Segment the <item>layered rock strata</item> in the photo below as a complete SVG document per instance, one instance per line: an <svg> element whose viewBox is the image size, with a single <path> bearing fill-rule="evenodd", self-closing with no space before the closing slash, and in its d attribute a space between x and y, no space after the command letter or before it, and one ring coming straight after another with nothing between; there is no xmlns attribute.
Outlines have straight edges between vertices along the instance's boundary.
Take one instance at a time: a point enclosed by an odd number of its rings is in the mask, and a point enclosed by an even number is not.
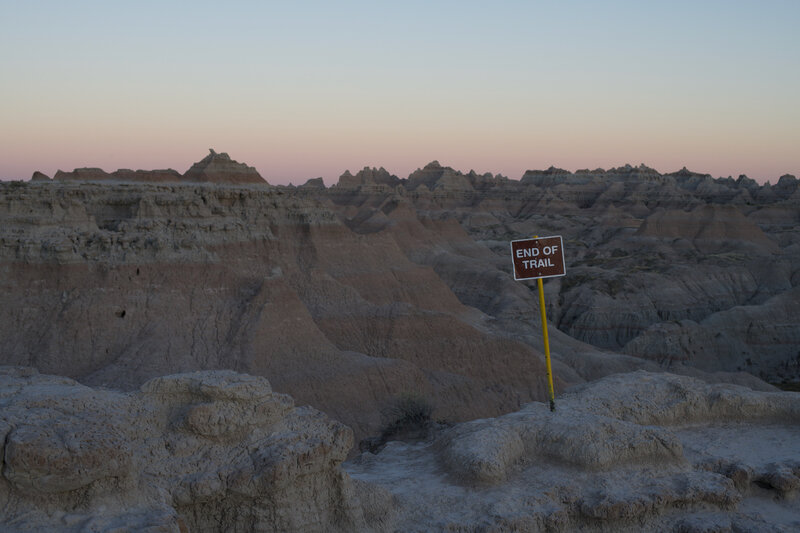
<svg viewBox="0 0 800 533"><path fill-rule="evenodd" d="M0 284L3 290L0 299L0 360L8 364L35 366L44 372L66 375L88 384L133 389L151 377L182 371L225 368L265 376L279 389L353 426L358 438L377 433L388 422L382 413L401 392L420 392L436 403L438 417L456 420L501 414L545 394L545 380L540 352L525 343L489 329L490 317L462 304L430 266L413 262L413 247L401 243L437 239L438 226L425 227L411 211L398 210L416 236L403 238L387 232L364 234L352 230L323 202L278 189L210 185L63 183L5 185L0 203ZM463 243L470 240L456 223L450 227ZM558 377L556 386L563 387L565 377Z"/></svg>
<svg viewBox="0 0 800 533"><path fill-rule="evenodd" d="M232 160L227 153L218 153L210 148L210 153L202 160L192 165L183 176L183 181L198 182L235 183L252 183L261 184L266 183L255 168Z"/></svg>
<svg viewBox="0 0 800 533"><path fill-rule="evenodd" d="M0 361L67 375L85 383L130 389L155 376L188 370L230 368L268 377L275 387L351 425L359 438L378 433L390 422L384 414L396 397L408 391L428 396L437 407L434 417L454 421L497 415L544 396L545 387L534 285L512 281L507 241L536 234L563 234L566 247L567 277L545 281L553 356L557 389L616 372L664 367L674 372L768 388L747 372L774 382L800 380L795 306L800 260L797 179L784 175L776 186L759 186L747 178L718 180L684 170L664 176L644 166L571 173L557 169L527 173L522 181L473 172L462 173L434 162L403 180L382 169L364 169L328 189L319 181L297 188L226 184L42 181L0 184L0 336ZM202 168L223 165L222 154L210 154Z"/></svg>
<svg viewBox="0 0 800 533"><path fill-rule="evenodd" d="M569 172L558 168L527 172L520 181L474 172L462 173L433 162L405 179L390 192L377 192L369 180L374 169L340 181L327 192L348 222L364 231L380 231L391 228L385 208L401 198L415 211L435 220L457 219L476 243L495 252L493 260L438 253L436 258L425 258L462 301L502 321L504 329L520 332L520 311L537 305L533 298L524 298L509 282L508 241L536 235L563 234L566 248L567 277L546 281L549 316L563 333L602 349L644 357L676 372L686 365L713 371L747 371L773 382L800 381L796 361L800 348L791 332L800 328L789 308L775 326L759 323L757 316L775 316L774 303L792 301L788 295L800 282L800 199L796 177L783 175L776 185L760 185L746 177L718 179L684 169L665 175L643 165ZM697 337L692 327L706 321L718 325L723 318L731 321L725 329L738 331L735 342L717 330L704 333L703 343L694 346L674 338ZM735 343L736 357L719 357Z"/></svg>

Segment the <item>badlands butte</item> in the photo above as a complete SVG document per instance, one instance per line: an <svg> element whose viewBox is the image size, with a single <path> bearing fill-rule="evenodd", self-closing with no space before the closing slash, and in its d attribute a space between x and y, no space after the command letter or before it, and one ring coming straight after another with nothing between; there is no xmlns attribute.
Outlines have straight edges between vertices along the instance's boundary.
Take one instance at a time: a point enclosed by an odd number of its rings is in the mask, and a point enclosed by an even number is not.
<svg viewBox="0 0 800 533"><path fill-rule="evenodd" d="M437 530L482 531L790 531L800 526L795 497L800 486L800 396L779 390L800 383L800 188L794 175L761 186L747 177L716 179L684 169L665 175L643 165L570 172L554 168L528 172L520 179L458 171L433 162L402 179L376 167L344 174L329 188L318 177L298 187L269 185L254 169L214 150L186 172L79 169L49 177L37 172L29 182L0 182L0 458L0 529L203 531L414 531ZM563 235L567 276L544 281L557 397L555 414L546 409L546 379L535 282L514 282L508 241L532 236ZM397 423L411 408L423 416L414 433Z"/></svg>

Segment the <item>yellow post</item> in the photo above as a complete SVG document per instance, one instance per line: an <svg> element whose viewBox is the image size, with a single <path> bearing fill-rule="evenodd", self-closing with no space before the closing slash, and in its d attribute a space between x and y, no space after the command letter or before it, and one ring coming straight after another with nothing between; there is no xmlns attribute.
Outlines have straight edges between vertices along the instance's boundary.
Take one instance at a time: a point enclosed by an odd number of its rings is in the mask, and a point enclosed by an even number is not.
<svg viewBox="0 0 800 533"><path fill-rule="evenodd" d="M537 278L540 312L546 360L546 368L548 380L548 386L550 410L555 411L555 402L554 387L552 373L547 323L542 278ZM538 238L537 234L534 238Z"/></svg>

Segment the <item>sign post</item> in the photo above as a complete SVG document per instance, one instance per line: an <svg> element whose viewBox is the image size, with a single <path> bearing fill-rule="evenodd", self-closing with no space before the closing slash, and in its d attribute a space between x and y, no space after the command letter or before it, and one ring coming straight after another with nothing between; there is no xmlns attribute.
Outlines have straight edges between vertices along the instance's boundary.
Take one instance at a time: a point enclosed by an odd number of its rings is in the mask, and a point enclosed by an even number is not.
<svg viewBox="0 0 800 533"><path fill-rule="evenodd" d="M555 399L551 363L548 332L542 278L565 276L565 267L563 253L563 241L561 236L541 237L536 236L532 239L511 241L511 249L515 280L522 280L537 279L539 303L547 370L550 410L555 411Z"/></svg>

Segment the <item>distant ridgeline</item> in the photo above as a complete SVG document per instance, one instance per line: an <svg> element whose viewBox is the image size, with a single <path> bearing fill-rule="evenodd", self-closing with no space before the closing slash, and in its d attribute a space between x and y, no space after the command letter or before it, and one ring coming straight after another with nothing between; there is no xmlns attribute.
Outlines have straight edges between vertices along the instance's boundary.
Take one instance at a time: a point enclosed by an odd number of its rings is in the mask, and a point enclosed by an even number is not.
<svg viewBox="0 0 800 533"><path fill-rule="evenodd" d="M218 153L210 148L210 153L202 160L196 163L183 175L173 169L157 170L138 170L120 169L112 173L108 173L98 168L77 168L71 172L57 171L54 177L55 181L110 181L172 183L189 182L194 183L201 182L239 184L267 184L255 168L232 160L227 153ZM32 175L32 181L45 181L49 180L48 176L38 171Z"/></svg>
<svg viewBox="0 0 800 533"><path fill-rule="evenodd" d="M420 195L449 192L469 196L473 193L505 190L512 191L522 186L557 187L562 191L579 188L581 193L561 200L574 200L580 208L590 207L596 200L621 200L632 193L654 192L658 190L663 197L671 189L686 199L692 196L700 200L727 203L747 204L752 203L770 203L787 199L794 195L798 197L798 179L790 174L782 175L774 186L769 183L762 185L742 174L737 178L714 178L709 174L700 174L683 168L677 172L662 174L642 164L636 167L629 165L608 170L599 168L594 170L582 169L573 173L566 170L553 167L543 170L527 170L519 181L510 179L500 174L494 175L490 173L478 174L473 171L463 173L434 161L412 173L405 180L390 174L383 168L365 168L353 176L348 170L340 178L334 188L340 190L360 189L367 192L399 187ZM302 187L320 186L313 179Z"/></svg>
<svg viewBox="0 0 800 533"><path fill-rule="evenodd" d="M511 190L528 185L544 187L581 188L583 192L577 200L580 208L589 207L598 195L592 192L605 192L611 197L629 193L643 185L650 190L673 187L699 199L716 203L757 204L772 203L798 196L798 178L786 173L773 185L768 182L762 185L744 175L735 178L714 178L709 174L696 173L684 168L676 172L663 174L643 164L636 167L630 165L609 169L582 169L572 172L552 166L545 170L527 170L519 181L498 174L469 172L463 173L434 161L402 178L391 174L383 168L365 167L354 175L347 169L331 189L339 192L358 190L365 193L386 192L399 188L399 192L414 192L417 196L437 192L468 196L476 192ZM267 184L254 167L232 160L227 153L218 153L210 148L210 154L182 174L173 169L143 170L122 169L109 173L99 168L77 168L70 172L58 170L54 176L54 181L104 181L182 183ZM319 191L326 189L322 178L311 178L298 189ZM36 170L30 181L51 181L47 175Z"/></svg>

